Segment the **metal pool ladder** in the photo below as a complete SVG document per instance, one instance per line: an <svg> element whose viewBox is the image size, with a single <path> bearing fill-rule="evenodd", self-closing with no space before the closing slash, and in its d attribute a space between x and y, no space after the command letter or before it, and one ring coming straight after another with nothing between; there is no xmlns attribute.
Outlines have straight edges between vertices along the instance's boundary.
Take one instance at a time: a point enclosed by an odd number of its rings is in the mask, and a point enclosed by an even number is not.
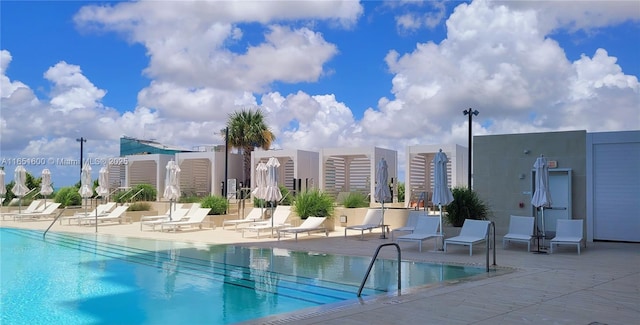
<svg viewBox="0 0 640 325"><path fill-rule="evenodd" d="M397 250L398 255L397 262L398 268L397 273L398 277L397 281L398 285L398 293L401 289L401 251L400 246L396 243L386 243L379 245L375 252L371 261L364 277L358 291L357 295L359 298L370 273L373 266L382 247L387 246L395 246Z"/></svg>

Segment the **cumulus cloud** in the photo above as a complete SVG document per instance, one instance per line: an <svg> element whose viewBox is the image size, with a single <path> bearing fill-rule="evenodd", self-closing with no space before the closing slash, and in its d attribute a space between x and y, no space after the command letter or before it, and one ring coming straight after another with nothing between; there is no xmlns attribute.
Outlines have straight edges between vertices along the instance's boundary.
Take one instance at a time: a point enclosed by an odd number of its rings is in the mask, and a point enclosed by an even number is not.
<svg viewBox="0 0 640 325"><path fill-rule="evenodd" d="M138 92L138 106L133 110L123 112L103 105L103 99L108 90L93 84L73 62L55 62L42 76L51 83L49 98L38 98L29 86L8 77L11 55L7 50L0 51L2 154L29 155L44 153L65 157L77 157L79 135L92 139L87 145L89 155L118 155L118 137L125 135L142 138L153 138L165 143L185 146L221 143L220 133L229 114L243 107L261 107L277 139L276 147L312 150L333 147L379 146L398 150L401 167L406 145L453 143L466 145L467 125L461 111L469 107L481 110L473 125L475 135L583 129L593 132L637 129L640 124L640 85L636 76L627 75L617 63L616 57L603 48L571 62L552 33L562 30L589 30L638 19L637 1L586 1L577 6L570 2L540 1L497 1L481 0L458 4L450 16L409 11L395 15L398 30L424 35L410 52L391 48L379 61L388 67L390 96L380 96L376 106L368 108L360 118L335 94L296 90L289 93L274 91L274 84L313 84L329 74L327 64L341 53L340 45L318 31L317 21L348 31L356 26L364 8L357 1L309 1L140 2L85 6L74 18L79 30L89 33L94 30L117 33L129 42L143 44L150 62L144 72L152 81ZM428 29L439 22L445 17L446 37L440 42L430 41ZM415 8L425 4L400 2L391 8ZM258 31L258 35L248 35L249 26ZM603 107L610 108L606 115L601 113Z"/></svg>

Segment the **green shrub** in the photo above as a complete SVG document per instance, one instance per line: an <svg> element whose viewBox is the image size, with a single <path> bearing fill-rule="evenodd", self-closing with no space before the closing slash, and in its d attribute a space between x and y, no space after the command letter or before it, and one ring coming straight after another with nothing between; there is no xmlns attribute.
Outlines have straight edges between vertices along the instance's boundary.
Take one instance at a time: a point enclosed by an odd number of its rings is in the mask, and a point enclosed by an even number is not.
<svg viewBox="0 0 640 325"><path fill-rule="evenodd" d="M151 209L151 204L147 202L136 202L132 204L131 204L127 210L128 211L150 211Z"/></svg>
<svg viewBox="0 0 640 325"><path fill-rule="evenodd" d="M201 204L201 208L209 208L210 210L208 214L213 215L220 215L225 214L228 209L228 203L227 199L221 196L207 196L202 199Z"/></svg>
<svg viewBox="0 0 640 325"><path fill-rule="evenodd" d="M293 203L295 199L293 195L290 192L285 186L280 185L279 188L281 192L283 199L277 204L282 205L286 205L291 206Z"/></svg>
<svg viewBox="0 0 640 325"><path fill-rule="evenodd" d="M452 189L452 193L454 198L453 202L446 206L446 210L447 214L446 219L448 223L455 227L461 227L463 224L465 219L486 220L489 213L489 208L477 195L474 191L466 187L457 187Z"/></svg>
<svg viewBox="0 0 640 325"><path fill-rule="evenodd" d="M189 195L191 196L184 196L179 199L179 203L183 203L187 204L192 203L201 203L199 202L203 199L202 198L194 195Z"/></svg>
<svg viewBox="0 0 640 325"><path fill-rule="evenodd" d="M61 204L61 207L74 206L78 206L82 204L82 198L79 193L78 188L71 186L73 187L64 187L59 190L56 195L54 201Z"/></svg>
<svg viewBox="0 0 640 325"><path fill-rule="evenodd" d="M138 184L131 189L127 191L121 192L114 194L114 201L121 203L125 203L129 201L137 202L138 201L155 201L157 196L157 191L152 185L148 184ZM141 192L132 199L132 196L139 192L137 191L141 191Z"/></svg>
<svg viewBox="0 0 640 325"><path fill-rule="evenodd" d="M404 202L405 198L405 183L399 182L397 188L398 193L397 194L398 202Z"/></svg>
<svg viewBox="0 0 640 325"><path fill-rule="evenodd" d="M354 208L369 207L369 202L366 196L360 192L351 192L342 200L341 204L346 208Z"/></svg>
<svg viewBox="0 0 640 325"><path fill-rule="evenodd" d="M318 190L310 190L312 191L302 192L296 196L293 207L295 211L301 219L305 219L310 216L322 217L326 217L330 218L332 215L334 207L334 202L332 198L325 193Z"/></svg>

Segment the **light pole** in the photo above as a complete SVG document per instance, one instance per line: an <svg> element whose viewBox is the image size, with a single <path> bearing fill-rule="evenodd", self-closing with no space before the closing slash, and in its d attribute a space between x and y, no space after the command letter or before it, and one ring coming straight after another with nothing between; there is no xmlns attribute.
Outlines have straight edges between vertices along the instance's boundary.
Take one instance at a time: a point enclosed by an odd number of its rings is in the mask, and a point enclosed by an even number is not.
<svg viewBox="0 0 640 325"><path fill-rule="evenodd" d="M470 116L469 117L468 134L468 188L472 190L472 118L475 114L476 117L479 113L479 111L469 108L468 110L464 110L462 114Z"/></svg>
<svg viewBox="0 0 640 325"><path fill-rule="evenodd" d="M83 143L84 143L88 140L82 137L78 139L75 140L78 142L80 142L80 174L82 174L83 162Z"/></svg>

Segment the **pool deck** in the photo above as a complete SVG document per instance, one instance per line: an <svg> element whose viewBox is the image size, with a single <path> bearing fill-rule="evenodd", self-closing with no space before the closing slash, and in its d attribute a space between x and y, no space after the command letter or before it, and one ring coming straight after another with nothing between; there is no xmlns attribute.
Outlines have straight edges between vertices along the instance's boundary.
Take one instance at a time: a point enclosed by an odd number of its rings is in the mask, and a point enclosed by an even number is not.
<svg viewBox="0 0 640 325"><path fill-rule="evenodd" d="M553 254L527 253L525 244L513 243L503 250L501 237L497 237L497 268L513 271L502 275L494 271L474 281L465 281L405 292L400 295L392 295L329 308L316 308L249 322L245 324L403 324L609 324L640 324L640 243L589 242L578 256L575 246L562 246ZM175 232L141 231L139 222L129 224L99 225L98 233L120 236L219 244L235 244L254 247L268 247L361 256L372 256L378 246L392 240L380 238L380 232L365 233L364 240L360 240L360 233L352 230L344 238L344 228L338 227L327 237L319 233L310 235L300 234L297 242L290 237L279 241L268 236L243 238L241 232L223 228ZM423 243L423 252L419 252L417 244L401 243L403 260L410 260L486 266L485 248L483 244L474 249L474 256L469 256L467 246L450 246L447 253L434 250L433 239ZM44 230L52 223L48 221L0 221L0 226ZM61 225L57 222L50 231L64 232L95 233L95 226ZM397 254L395 249L388 247L381 250L381 257L395 259ZM451 234L456 229L448 229ZM246 236L256 236L253 232Z"/></svg>

